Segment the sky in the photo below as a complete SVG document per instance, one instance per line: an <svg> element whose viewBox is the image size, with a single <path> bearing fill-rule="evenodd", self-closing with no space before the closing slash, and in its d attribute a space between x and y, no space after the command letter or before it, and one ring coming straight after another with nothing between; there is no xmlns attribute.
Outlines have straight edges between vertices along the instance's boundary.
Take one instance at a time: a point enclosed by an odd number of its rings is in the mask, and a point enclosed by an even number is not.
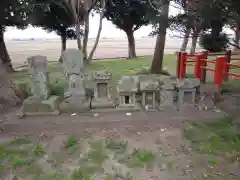
<svg viewBox="0 0 240 180"><path fill-rule="evenodd" d="M54 33L48 33L42 29L40 28L28 27L30 28L28 28L24 30L20 30L16 28L8 28L6 32L5 33L5 38L8 39L19 39L38 38L47 38L45 39L53 38L60 38ZM116 28L111 22L106 20L107 19L103 19L103 24L102 28L101 37L107 37L111 38L118 37L124 37L126 36L124 32ZM89 37L92 38L96 37L96 36L98 30L99 20L99 15L96 15L90 18L90 26ZM136 37L148 36L151 31L151 26L147 26L140 28L135 34Z"/></svg>
<svg viewBox="0 0 240 180"><path fill-rule="evenodd" d="M20 30L16 28L9 27L5 33L5 35L4 33L6 39L27 39L31 38L42 39L52 39L61 38L54 33L48 33L40 28L36 28L30 27L24 30ZM118 38L116 37L122 38L126 37L126 34L122 31L116 28L111 22L106 20L107 19L103 19L103 24L102 28L101 37L112 38ZM90 25L89 38L95 38L98 30L99 22L99 15L97 14L92 17L90 17ZM135 32L135 36L136 38L144 36L148 36L152 29L151 26L144 26ZM176 14L180 11L175 8L170 6L170 15Z"/></svg>
<svg viewBox="0 0 240 180"><path fill-rule="evenodd" d="M61 38L54 33L55 32L49 33L40 28L36 28L30 27L24 30L20 30L16 28L9 27L5 33L5 39L27 39L31 38L40 39L57 39ZM122 31L121 30L116 28L111 22L106 20L107 19L103 19L103 24L102 28L101 37L110 38L125 38L126 34ZM99 22L99 15L97 14L93 16L90 16L90 23L89 38L95 38L98 30ZM137 30L134 34L136 38L139 38L144 36L148 36L152 29L151 26L144 26ZM180 10L172 6L170 6L170 11L169 15L173 15L178 14ZM168 31L168 35L169 37L169 33Z"/></svg>

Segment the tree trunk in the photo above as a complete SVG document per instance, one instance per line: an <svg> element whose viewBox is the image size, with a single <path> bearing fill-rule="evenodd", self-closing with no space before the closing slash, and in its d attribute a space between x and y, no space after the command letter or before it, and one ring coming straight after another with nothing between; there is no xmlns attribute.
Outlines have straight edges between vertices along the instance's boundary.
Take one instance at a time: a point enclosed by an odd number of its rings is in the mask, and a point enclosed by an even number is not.
<svg viewBox="0 0 240 180"><path fill-rule="evenodd" d="M6 68L4 66L2 61L0 61L0 110L2 110L8 108L12 106L18 105L22 101L16 96L13 85L10 80L8 76Z"/></svg>
<svg viewBox="0 0 240 180"><path fill-rule="evenodd" d="M157 38L154 53L153 60L151 65L150 72L154 74L158 74L162 73L163 60L164 56L164 52L166 36L166 33L168 25L168 21L169 5L169 0L167 4L162 5L160 13L161 19L161 26L159 21L159 33L157 36Z"/></svg>
<svg viewBox="0 0 240 180"><path fill-rule="evenodd" d="M4 39L4 30L1 26L0 29L0 58L2 61L8 72L10 72L14 71L12 66L10 57L7 51L7 50Z"/></svg>
<svg viewBox="0 0 240 180"><path fill-rule="evenodd" d="M190 51L191 55L193 53L195 53L197 44L198 36L200 32L200 30L194 30L192 38L192 42Z"/></svg>
<svg viewBox="0 0 240 180"><path fill-rule="evenodd" d="M181 47L180 51L185 52L188 44L189 37L191 30L192 29L188 28L184 36L184 37Z"/></svg>
<svg viewBox="0 0 240 180"><path fill-rule="evenodd" d="M128 40L128 56L129 60L131 58L136 58L135 44L134 33L132 30L132 29L128 31L126 31L126 32Z"/></svg>
<svg viewBox="0 0 240 180"><path fill-rule="evenodd" d="M61 36L61 46L62 44L61 52L65 51L66 49L66 43L67 39L66 36Z"/></svg>
<svg viewBox="0 0 240 180"><path fill-rule="evenodd" d="M81 25L79 21L76 25L76 29L77 41L77 45L79 50L82 50L81 40L81 36L80 29L81 31L80 26Z"/></svg>
<svg viewBox="0 0 240 180"><path fill-rule="evenodd" d="M66 50L66 43L67 39L66 34L62 34L61 37L61 55L59 59L59 62L62 62L62 52Z"/></svg>
<svg viewBox="0 0 240 180"><path fill-rule="evenodd" d="M80 10L79 7L80 9L79 2L81 1L75 0L69 0L71 1L67 1L65 2L69 3L70 9L71 9L71 13L72 13L75 24L76 30L77 41L77 45L79 50L82 50L81 39L81 31L80 27L81 25L81 21L79 15Z"/></svg>
<svg viewBox="0 0 240 180"><path fill-rule="evenodd" d="M85 29L84 32L83 45L83 49L84 61L88 60L87 59L88 54L87 53L88 35L89 37L89 15L90 14L86 13L84 14L85 18L84 16Z"/></svg>
<svg viewBox="0 0 240 180"><path fill-rule="evenodd" d="M237 26L235 31L235 40L234 41L237 46L234 47L234 49L236 51L236 50L239 50L239 48L238 48L239 47L239 41L240 41L240 25ZM238 47L237 47L238 46Z"/></svg>
<svg viewBox="0 0 240 180"><path fill-rule="evenodd" d="M100 38L102 27L102 23L104 16L104 12L106 4L105 0L101 0L101 7L102 11L101 9L100 15L99 26L98 31L95 42L91 51L89 54L88 58L87 59L86 64L90 64L93 57L94 53L96 49Z"/></svg>

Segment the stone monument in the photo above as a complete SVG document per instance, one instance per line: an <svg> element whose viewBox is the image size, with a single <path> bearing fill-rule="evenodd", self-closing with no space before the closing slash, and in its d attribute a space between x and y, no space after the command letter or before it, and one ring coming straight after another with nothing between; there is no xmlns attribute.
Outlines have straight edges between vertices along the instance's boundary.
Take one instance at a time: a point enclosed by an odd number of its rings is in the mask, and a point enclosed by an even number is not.
<svg viewBox="0 0 240 180"><path fill-rule="evenodd" d="M90 109L90 102L86 95L84 84L84 76L83 55L82 51L73 49L68 49L62 53L62 63L65 76L68 82L68 87L64 94L64 100L61 104L60 107L61 111L66 112L84 112Z"/></svg>
<svg viewBox="0 0 240 180"><path fill-rule="evenodd" d="M44 56L34 56L28 58L28 72L30 77L31 87L30 85L31 89L32 96L31 96L25 100L24 101L21 110L22 116L25 115L42 115L55 114L59 114L59 107L58 109L59 101L59 97L57 96L50 96L49 81L48 75L47 58Z"/></svg>
<svg viewBox="0 0 240 180"><path fill-rule="evenodd" d="M119 101L118 109L134 110L138 110L140 109L139 105L136 100L136 93L138 92L139 88L139 81L137 76L123 76L120 81L117 89Z"/></svg>
<svg viewBox="0 0 240 180"><path fill-rule="evenodd" d="M93 109L98 108L112 108L115 106L112 95L112 75L110 72L106 71L95 71L94 73L93 71L92 77L93 85L94 97L92 101L92 107Z"/></svg>

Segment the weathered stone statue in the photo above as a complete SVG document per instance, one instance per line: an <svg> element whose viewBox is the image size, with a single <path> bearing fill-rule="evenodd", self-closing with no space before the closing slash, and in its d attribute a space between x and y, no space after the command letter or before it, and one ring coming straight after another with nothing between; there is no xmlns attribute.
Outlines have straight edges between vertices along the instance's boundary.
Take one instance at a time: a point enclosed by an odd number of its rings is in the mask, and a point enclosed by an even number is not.
<svg viewBox="0 0 240 180"><path fill-rule="evenodd" d="M48 62L46 57L44 56L34 56L28 58L28 70L30 78L30 84L32 96L31 96L25 100L24 99L23 105L21 109L22 113L22 115L41 115L54 114L58 114L59 112L58 103L59 105L59 98L56 96L50 96L49 82L48 73L47 62Z"/></svg>
<svg viewBox="0 0 240 180"><path fill-rule="evenodd" d="M82 112L86 111L90 109L90 103L86 95L84 84L84 72L83 59L83 55L82 51L73 49L68 49L62 53L63 68L65 76L67 79L68 83L68 87L65 93L64 94L65 100L61 103L60 107L61 111L66 112Z"/></svg>

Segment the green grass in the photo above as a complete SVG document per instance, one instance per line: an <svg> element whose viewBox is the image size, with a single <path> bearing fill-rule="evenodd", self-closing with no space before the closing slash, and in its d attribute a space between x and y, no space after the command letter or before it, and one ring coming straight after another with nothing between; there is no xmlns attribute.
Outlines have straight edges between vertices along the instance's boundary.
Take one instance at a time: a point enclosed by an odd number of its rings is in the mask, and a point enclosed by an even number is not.
<svg viewBox="0 0 240 180"><path fill-rule="evenodd" d="M97 165L101 165L103 162L107 157L107 153L103 143L98 141L95 141L91 143L91 148L88 152L85 157L89 163L90 162L91 162Z"/></svg>
<svg viewBox="0 0 240 180"><path fill-rule="evenodd" d="M92 71L97 70L107 70L112 73L113 79L114 83L115 82L121 78L121 76L126 75L134 75L138 73L140 71L145 68L149 68L151 64L152 59L150 55L145 57L141 57L133 59L125 59L119 60L97 61L92 63L88 68L88 70ZM56 95L62 97L64 93L64 88L68 86L67 85L66 79L64 76L62 68L60 64L57 63L49 65L49 76L51 93L52 95ZM15 84L21 84L28 83L30 79L29 80L28 72L27 70L23 70L21 71L12 73L11 78ZM175 73L175 67L176 57L173 55L166 55L164 58L164 65L170 73Z"/></svg>
<svg viewBox="0 0 240 180"><path fill-rule="evenodd" d="M126 151L128 143L127 141L123 141L116 139L108 139L107 141L106 139L105 145L106 143L106 147L107 149L115 151L117 153L124 153Z"/></svg>
<svg viewBox="0 0 240 180"><path fill-rule="evenodd" d="M44 150L43 146L41 144L37 144L33 150L34 154L38 156L40 156L44 154L45 153Z"/></svg>
<svg viewBox="0 0 240 180"><path fill-rule="evenodd" d="M69 136L66 142L65 147L66 149L67 147L67 149L72 147L78 144L78 141L76 137L74 136Z"/></svg>
<svg viewBox="0 0 240 180"><path fill-rule="evenodd" d="M151 56L144 56L146 57L141 57L133 59L110 60L104 61L95 61L86 69L91 71L100 70L107 70L112 73L114 86L116 83L122 76L126 75L135 75L141 73L143 73L148 70L151 64L152 58ZM62 68L60 64L57 63L49 65L49 69L50 85L51 95L55 95L60 96L62 101L64 90L67 86L66 78L64 76ZM163 67L165 67L169 73L174 75L176 72L176 55L165 55L163 63ZM21 71L12 73L11 76L12 79L15 84L26 84L29 82L29 78L27 70L23 70ZM240 87L240 81L238 80L231 81L223 84L224 89L229 89L237 87ZM193 77L193 67L189 65L187 69L187 73L191 79ZM210 71L207 76L207 83L211 83L213 80L213 75ZM240 70L232 70L235 72L240 72ZM25 94L31 94L30 92Z"/></svg>
<svg viewBox="0 0 240 180"><path fill-rule="evenodd" d="M125 164L130 167L142 167L151 163L152 161L153 163L154 155L151 151L149 151L138 149L134 149L134 151L132 153L128 154L122 159L121 158L120 162Z"/></svg>
<svg viewBox="0 0 240 180"><path fill-rule="evenodd" d="M106 70L110 71L113 75L114 80L115 79L119 79L123 75L133 75L135 74L143 68L146 67L150 67L152 59L150 55L145 57L141 57L133 59L112 60L104 61L99 61L101 60L92 63L88 69L91 70ZM63 81L65 79L64 77L62 68L60 64L56 63L57 64L52 64L49 66L49 70L50 82L55 82L59 83ZM170 72L171 73L175 73L176 56L174 55L166 55L164 58L164 67L166 67ZM29 78L28 79L28 74L27 70L23 70L18 72L14 72L11 77L14 81L18 83L21 82L27 82Z"/></svg>
<svg viewBox="0 0 240 180"><path fill-rule="evenodd" d="M221 155L232 154L233 156L240 153L240 132L238 127L234 125L233 121L230 117L226 117L226 118L212 122L204 123L196 123L192 125L185 129L185 137L191 141L192 148L197 151L203 153L208 153L212 154Z"/></svg>
<svg viewBox="0 0 240 180"><path fill-rule="evenodd" d="M39 175L41 175L42 171L40 173L39 168L35 168L38 166L38 167L40 166L36 163L39 158L39 155L41 155L44 153L43 148L41 144L37 144L27 138L21 138L10 141L9 143L1 144L0 147L0 173L3 174L7 173L10 169L17 170L17 171L21 170L21 174L25 176L28 176L29 174L36 175L36 180L38 179Z"/></svg>
<svg viewBox="0 0 240 180"><path fill-rule="evenodd" d="M14 140L13 140L8 143L10 145L21 145L30 144L31 142L29 139L25 138L19 138Z"/></svg>

